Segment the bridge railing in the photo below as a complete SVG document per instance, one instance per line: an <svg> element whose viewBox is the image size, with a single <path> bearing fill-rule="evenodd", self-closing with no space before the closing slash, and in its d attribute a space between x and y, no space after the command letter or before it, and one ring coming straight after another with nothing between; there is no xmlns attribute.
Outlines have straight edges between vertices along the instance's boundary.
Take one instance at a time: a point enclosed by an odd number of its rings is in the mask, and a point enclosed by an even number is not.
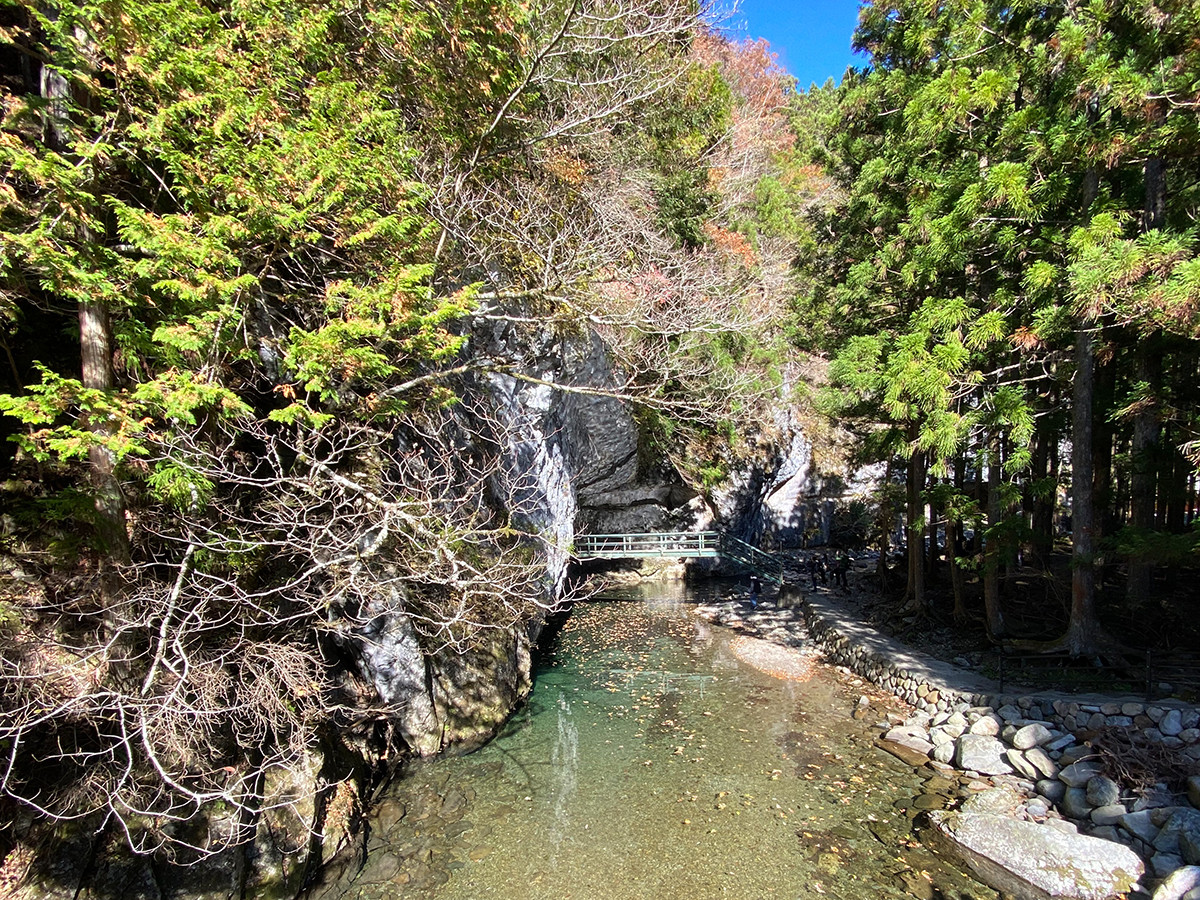
<svg viewBox="0 0 1200 900"><path fill-rule="evenodd" d="M722 557L742 565L765 579L779 584L783 584L783 565L777 558L735 537L717 532L682 532L576 535L574 553L577 559L605 559L669 557Z"/></svg>
<svg viewBox="0 0 1200 900"><path fill-rule="evenodd" d="M723 534L721 538L721 555L740 563L761 575L779 584L783 583L783 564L778 558L731 535Z"/></svg>
<svg viewBox="0 0 1200 900"><path fill-rule="evenodd" d="M575 541L575 556L580 559L601 558L716 556L720 554L720 535L715 532L665 532L659 533L577 535Z"/></svg>

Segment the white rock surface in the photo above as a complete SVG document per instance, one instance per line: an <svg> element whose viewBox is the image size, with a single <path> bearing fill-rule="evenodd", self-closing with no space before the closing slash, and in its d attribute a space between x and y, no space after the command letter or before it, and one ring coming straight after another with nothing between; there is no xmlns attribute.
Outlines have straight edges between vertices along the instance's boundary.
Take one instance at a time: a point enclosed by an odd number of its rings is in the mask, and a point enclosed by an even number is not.
<svg viewBox="0 0 1200 900"><path fill-rule="evenodd" d="M1153 900L1183 900L1190 897L1193 892L1200 890L1200 867L1194 866L1184 866L1176 870L1161 883L1153 895Z"/></svg>
<svg viewBox="0 0 1200 900"><path fill-rule="evenodd" d="M1031 822L995 815L933 811L929 817L935 827L934 842L957 855L985 883L1020 900L1045 900L1051 898L1078 900L1114 900L1129 891L1145 871L1142 861L1133 851L1122 845L1083 835L1071 834Z"/></svg>

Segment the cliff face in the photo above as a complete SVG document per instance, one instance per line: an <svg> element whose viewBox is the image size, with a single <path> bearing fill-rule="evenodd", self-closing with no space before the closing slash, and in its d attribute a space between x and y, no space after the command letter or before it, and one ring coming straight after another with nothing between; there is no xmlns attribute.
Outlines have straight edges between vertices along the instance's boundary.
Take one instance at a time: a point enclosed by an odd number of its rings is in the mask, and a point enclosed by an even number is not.
<svg viewBox="0 0 1200 900"><path fill-rule="evenodd" d="M878 472L859 480L849 471L844 444L848 436L809 415L803 403L779 401L764 413L760 427L740 442L741 450L726 457L727 476L710 491L700 527L722 529L764 549L796 549L829 544L837 510L850 500L871 493L878 481ZM783 397L805 394L825 380L825 363L815 359L786 367L779 395Z"/></svg>
<svg viewBox="0 0 1200 900"><path fill-rule="evenodd" d="M495 361L495 368L464 383L461 391L472 399L464 407L492 419L498 470L506 487L491 499L515 525L540 537L539 553L545 561L540 604L547 611L562 597L575 535L682 529L720 529L765 546L796 546L827 541L836 497L844 483L817 470L811 442L795 409L779 404L758 435L749 435L743 457L731 460L729 477L705 496L697 495L668 463L652 458L629 405L615 394L617 381L605 343L593 332L529 325L529 318L513 313L476 319L468 335L471 356ZM362 634L357 656L360 673L393 711L395 729L413 752L427 757L452 745L473 746L490 737L531 689L531 653L544 617L536 615L528 628L489 631L486 641L464 646L425 647L405 616L394 614L376 619ZM443 436L445 454L461 443L460 436Z"/></svg>
<svg viewBox="0 0 1200 900"><path fill-rule="evenodd" d="M594 333L519 326L504 318L476 320L469 336L471 355L496 361L496 369L466 381L460 388L470 399L463 408L489 419L499 487L488 501L501 507L500 516L540 538L536 551L546 560L539 601L543 611L553 608L563 593L576 531L639 531L663 529L692 495L672 472L645 472L639 461L639 430L626 403L604 393L615 386L610 359L603 342ZM426 757L453 745L470 747L490 737L531 689L531 650L544 618L536 615L527 628L489 630L484 640L463 645L423 646L412 624L402 613L377 617L361 632L354 652L359 673L391 710L396 733L413 752ZM440 435L442 454L454 453L462 435Z"/></svg>
<svg viewBox="0 0 1200 900"><path fill-rule="evenodd" d="M510 443L507 460L515 469L532 475L540 508L530 522L557 541L558 548L569 548L576 532L607 533L660 530L679 517L681 509L694 495L670 466L649 464L641 451L643 440L628 404L615 395L619 392L607 347L595 332L539 330L532 334L504 323L486 322L475 327L473 341L476 351L510 361L516 371L536 379L536 384L505 375L490 375L487 386L502 419L519 438ZM564 573L566 557L551 553L551 570L556 579Z"/></svg>

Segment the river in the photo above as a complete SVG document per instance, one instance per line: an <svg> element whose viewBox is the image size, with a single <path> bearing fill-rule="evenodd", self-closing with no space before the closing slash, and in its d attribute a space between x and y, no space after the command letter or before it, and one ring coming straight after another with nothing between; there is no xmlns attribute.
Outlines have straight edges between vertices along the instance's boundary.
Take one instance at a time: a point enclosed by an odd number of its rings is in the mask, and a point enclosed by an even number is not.
<svg viewBox="0 0 1200 900"><path fill-rule="evenodd" d="M710 624L693 614L705 591L722 590L718 584L699 588L663 584L580 603L541 657L532 698L495 740L476 753L419 764L394 786L372 814L366 864L336 869L314 894L322 900L521 898L608 900L814 898L996 898L994 894L919 845L905 811L928 786L912 769L873 746L872 718L857 722L852 715L863 685L795 650L788 658L773 646Z"/></svg>

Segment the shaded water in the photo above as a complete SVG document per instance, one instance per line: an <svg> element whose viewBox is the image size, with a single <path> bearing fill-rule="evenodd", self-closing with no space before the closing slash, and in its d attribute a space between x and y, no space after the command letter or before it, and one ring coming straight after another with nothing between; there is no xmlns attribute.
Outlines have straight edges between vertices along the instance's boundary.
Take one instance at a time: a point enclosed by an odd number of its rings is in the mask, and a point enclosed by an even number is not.
<svg viewBox="0 0 1200 900"><path fill-rule="evenodd" d="M782 680L742 661L765 647L695 618L685 587L657 586L622 599L579 604L543 660L530 701L495 741L472 755L422 764L392 789L373 815L366 864L337 872L316 894L323 898L630 898L906 897L991 898L996 894L966 878L918 845L904 810L925 784L911 769L872 746L873 733L850 715L862 690L824 666L801 666L800 680Z"/></svg>

